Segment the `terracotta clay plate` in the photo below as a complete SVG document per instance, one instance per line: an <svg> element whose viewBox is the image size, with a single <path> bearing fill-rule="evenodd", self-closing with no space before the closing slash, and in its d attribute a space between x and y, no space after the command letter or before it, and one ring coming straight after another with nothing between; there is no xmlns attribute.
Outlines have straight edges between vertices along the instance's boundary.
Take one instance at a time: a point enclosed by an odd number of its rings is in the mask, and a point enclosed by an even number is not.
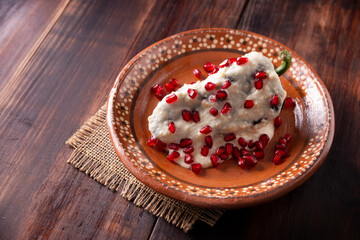
<svg viewBox="0 0 360 240"><path fill-rule="evenodd" d="M307 63L294 52L276 41L250 32L228 29L200 29L177 34L155 43L135 56L121 71L110 93L107 110L107 121L112 142L119 158L135 177L151 188L167 196L198 206L210 208L239 208L264 202L278 197L288 192L301 184L317 170L324 160L332 143L334 131L334 114L331 98L322 81ZM166 155L155 150L146 144L150 136L147 119L159 101L151 92L151 87L157 84L165 84L171 78L177 78L181 84L197 81L191 71L195 68L202 69L203 78L207 77L201 67L207 62L218 64L227 58L237 57L252 51L257 51L270 58L275 66L279 66L281 61L278 56L278 52L287 49L292 53L292 66L281 78L282 84L288 95L296 101L295 110L284 109L281 114L284 123L275 130L275 136L266 147L265 158L250 170L244 170L237 166L235 161L228 160L216 168L205 169L198 175L167 160ZM292 136L289 153L290 155L282 165L274 165L271 161L277 139L289 132Z"/></svg>

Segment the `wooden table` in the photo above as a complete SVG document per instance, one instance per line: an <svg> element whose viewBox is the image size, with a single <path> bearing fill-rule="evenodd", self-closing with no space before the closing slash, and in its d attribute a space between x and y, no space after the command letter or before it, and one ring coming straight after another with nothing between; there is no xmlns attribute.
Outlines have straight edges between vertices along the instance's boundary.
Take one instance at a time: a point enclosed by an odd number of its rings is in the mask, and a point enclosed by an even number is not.
<svg viewBox="0 0 360 240"><path fill-rule="evenodd" d="M360 1L263 1L259 0L235 1L191 0L187 1L145 0L112 1L48 0L0 0L0 84L0 239L195 239L199 238L260 239L360 239L360 67ZM123 66L139 51L158 40L179 32L203 27L222 27L248 30L270 37L288 46L309 62L325 83L333 99L336 117L336 130L333 145L328 157L321 168L304 184L284 197L263 205L234 211L227 211L214 228L199 223L187 234L160 218L156 218L142 209L125 200L117 193L111 191L66 163L71 151L64 143L105 101L116 76Z"/></svg>

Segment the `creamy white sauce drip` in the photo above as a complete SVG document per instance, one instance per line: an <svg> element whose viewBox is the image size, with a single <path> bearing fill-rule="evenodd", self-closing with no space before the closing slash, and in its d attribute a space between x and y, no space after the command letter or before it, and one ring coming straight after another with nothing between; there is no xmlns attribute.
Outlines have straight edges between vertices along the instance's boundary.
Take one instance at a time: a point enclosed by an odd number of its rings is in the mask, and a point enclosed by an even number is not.
<svg viewBox="0 0 360 240"><path fill-rule="evenodd" d="M218 147L225 145L224 136L229 133L236 133L236 139L230 142L235 146L241 148L238 143L238 138L242 137L247 140L257 140L261 134L266 134L272 139L274 132L273 119L279 115L286 93L282 86L278 77L270 60L258 52L252 52L243 56L250 60L243 65L239 65L235 62L228 67L221 68L216 74L211 75L202 81L199 81L194 84L186 84L177 90L171 93L177 95L177 101L171 104L166 103L166 96L160 101L149 118L149 130L154 137L166 143L179 143L181 139L186 138L192 139L194 163L201 163L203 168L212 167L210 156L215 153ZM228 95L226 99L213 102L209 100L209 96L216 93L221 87L226 80L231 80L231 86L225 90ZM198 111L200 115L200 122L196 123L192 121L188 122L184 121L182 117L182 109L183 110ZM263 85L262 89L258 90L253 86L255 81L254 76L258 71L265 71L268 77L263 81ZM213 145L206 157L200 155L201 147L205 145L205 136L211 135L213 140ZM190 168L190 164L185 164L184 159L185 154L180 147L179 151L180 157L174 161L185 168ZM270 99L276 94L279 98L279 105L278 109L274 109L270 108ZM221 109L227 101L232 105L231 111L226 114L222 114ZM249 109L244 108L244 100L254 100L254 107ZM211 91L206 91L204 86L209 82L216 84L217 88ZM197 95L195 99L190 98L187 92L189 88L197 90ZM211 126L212 132L206 135L199 132L206 125ZM169 122L174 122L176 129L175 133L171 133L168 128ZM208 110L213 107L219 111L217 116L211 115ZM168 149L170 153L174 150Z"/></svg>

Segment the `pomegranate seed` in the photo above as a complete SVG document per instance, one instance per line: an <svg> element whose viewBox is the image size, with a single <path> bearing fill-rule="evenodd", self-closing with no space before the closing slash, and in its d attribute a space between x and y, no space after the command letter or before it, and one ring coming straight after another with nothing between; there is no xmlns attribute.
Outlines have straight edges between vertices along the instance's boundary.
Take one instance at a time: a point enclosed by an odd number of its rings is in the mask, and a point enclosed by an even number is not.
<svg viewBox="0 0 360 240"><path fill-rule="evenodd" d="M233 156L235 159L239 159L241 156L241 155L240 151L238 147L233 147Z"/></svg>
<svg viewBox="0 0 360 240"><path fill-rule="evenodd" d="M170 94L172 95L167 96L166 101L169 105L170 104L176 101L177 101L177 96L174 94Z"/></svg>
<svg viewBox="0 0 360 240"><path fill-rule="evenodd" d="M274 124L275 128L279 127L282 123L282 120L280 116L276 117L274 120Z"/></svg>
<svg viewBox="0 0 360 240"><path fill-rule="evenodd" d="M148 141L148 145L150 146L154 146L156 142L154 137L152 136L151 136Z"/></svg>
<svg viewBox="0 0 360 240"><path fill-rule="evenodd" d="M200 133L207 134L211 133L212 132L212 128L208 125L207 125L201 129L200 132Z"/></svg>
<svg viewBox="0 0 360 240"><path fill-rule="evenodd" d="M221 110L222 115L223 114L227 114L232 108L231 104L227 102L227 104L226 102Z"/></svg>
<svg viewBox="0 0 360 240"><path fill-rule="evenodd" d="M243 156L243 158L245 161L247 165L251 167L256 165L257 164L257 160L254 156L250 156L246 155L248 156Z"/></svg>
<svg viewBox="0 0 360 240"><path fill-rule="evenodd" d="M237 65L241 65L247 63L248 62L248 58L244 57L239 57L239 59L238 57L236 61Z"/></svg>
<svg viewBox="0 0 360 240"><path fill-rule="evenodd" d="M199 79L201 79L201 71L199 69L195 68L196 69L192 69L194 70L192 71L196 78L197 77Z"/></svg>
<svg viewBox="0 0 360 240"><path fill-rule="evenodd" d="M191 169L194 173L199 174L201 173L202 169L202 165L199 163L195 163L191 165Z"/></svg>
<svg viewBox="0 0 360 240"><path fill-rule="evenodd" d="M177 150L181 147L176 143L170 143L169 145L168 143L168 148L173 150Z"/></svg>
<svg viewBox="0 0 360 240"><path fill-rule="evenodd" d="M194 147L192 146L187 146L189 147L185 147L183 150L184 153L188 154L193 152L194 151Z"/></svg>
<svg viewBox="0 0 360 240"><path fill-rule="evenodd" d="M155 93L156 93L159 87L161 87L161 85L157 84L155 84L151 89L152 92Z"/></svg>
<svg viewBox="0 0 360 240"><path fill-rule="evenodd" d="M201 155L203 156L207 156L209 152L209 147L205 145L201 148Z"/></svg>
<svg viewBox="0 0 360 240"><path fill-rule="evenodd" d="M288 142L291 140L291 135L288 133L284 135L285 140Z"/></svg>
<svg viewBox="0 0 360 240"><path fill-rule="evenodd" d="M216 102L217 100L217 99L216 95L212 94L214 95L210 95L209 100L213 102Z"/></svg>
<svg viewBox="0 0 360 240"><path fill-rule="evenodd" d="M253 140L249 140L248 143L249 150L250 149L254 147L254 143Z"/></svg>
<svg viewBox="0 0 360 240"><path fill-rule="evenodd" d="M263 142L258 141L257 140L254 144L257 149L262 150L264 149L264 147L262 143Z"/></svg>
<svg viewBox="0 0 360 240"><path fill-rule="evenodd" d="M161 151L165 150L165 147L166 149L167 144L163 142L158 139L155 139L155 145L158 150Z"/></svg>
<svg viewBox="0 0 360 240"><path fill-rule="evenodd" d="M229 158L229 155L225 152L219 156L220 159L225 160Z"/></svg>
<svg viewBox="0 0 360 240"><path fill-rule="evenodd" d="M212 154L210 158L210 159L212 163L213 167L217 167L219 164L219 158L216 154Z"/></svg>
<svg viewBox="0 0 360 240"><path fill-rule="evenodd" d="M182 115L183 121L184 119L187 123L188 122L192 120L192 113L190 111L186 110L182 110Z"/></svg>
<svg viewBox="0 0 360 240"><path fill-rule="evenodd" d="M205 142L208 147L211 148L213 144L212 137L210 136L206 136L205 138Z"/></svg>
<svg viewBox="0 0 360 240"><path fill-rule="evenodd" d="M193 163L194 159L192 155L190 154L186 154L184 158L184 162L188 164L189 164Z"/></svg>
<svg viewBox="0 0 360 240"><path fill-rule="evenodd" d="M246 163L245 164L245 160L242 158L238 158L237 165L241 167L242 168L244 168Z"/></svg>
<svg viewBox="0 0 360 240"><path fill-rule="evenodd" d="M234 133L230 133L224 136L224 141L229 142L227 141L231 141L235 139L236 139L236 135Z"/></svg>
<svg viewBox="0 0 360 240"><path fill-rule="evenodd" d="M228 155L232 154L233 150L233 144L229 143L227 143L225 144L226 152Z"/></svg>
<svg viewBox="0 0 360 240"><path fill-rule="evenodd" d="M170 122L168 126L169 130L171 133L175 133L175 126L174 122Z"/></svg>
<svg viewBox="0 0 360 240"><path fill-rule="evenodd" d="M218 67L215 67L214 71L213 71L210 73L207 74L210 75L217 73L219 70L219 68Z"/></svg>
<svg viewBox="0 0 360 240"><path fill-rule="evenodd" d="M295 103L291 97L287 97L286 99L285 97L284 104L284 108L293 108L295 107Z"/></svg>
<svg viewBox="0 0 360 240"><path fill-rule="evenodd" d="M171 92L175 90L175 88L172 84L168 83L165 84L165 89L169 92Z"/></svg>
<svg viewBox="0 0 360 240"><path fill-rule="evenodd" d="M254 101L252 100L246 100L244 103L244 108L248 109L253 107L254 105Z"/></svg>
<svg viewBox="0 0 360 240"><path fill-rule="evenodd" d="M229 59L230 63L231 65L232 63L237 61L237 58L231 58Z"/></svg>
<svg viewBox="0 0 360 240"><path fill-rule="evenodd" d="M224 146L221 146L216 150L216 154L219 156L223 154L223 152L224 154L226 150Z"/></svg>
<svg viewBox="0 0 360 240"><path fill-rule="evenodd" d="M264 152L261 150L257 150L253 152L253 156L257 159L262 159L264 156Z"/></svg>
<svg viewBox="0 0 360 240"><path fill-rule="evenodd" d="M272 161L275 165L279 165L279 164L283 163L284 160L280 154L275 154L274 159L273 157Z"/></svg>
<svg viewBox="0 0 360 240"><path fill-rule="evenodd" d="M263 85L263 81L262 80L259 80L255 81L254 85L256 89L260 90L261 88L262 90Z"/></svg>
<svg viewBox="0 0 360 240"><path fill-rule="evenodd" d="M283 144L277 144L275 148L275 149L279 150L277 149L285 150L286 148L287 147Z"/></svg>
<svg viewBox="0 0 360 240"><path fill-rule="evenodd" d="M217 86L217 85L211 82L207 82L209 83L206 83L205 88L207 91L211 91L215 89Z"/></svg>
<svg viewBox="0 0 360 240"><path fill-rule="evenodd" d="M241 150L240 148L240 153L242 156L246 156L250 154L251 153L247 150L243 148Z"/></svg>
<svg viewBox="0 0 360 240"><path fill-rule="evenodd" d="M215 64L208 62L203 66L203 69L208 73L213 72L215 70L216 66Z"/></svg>
<svg viewBox="0 0 360 240"><path fill-rule="evenodd" d="M192 116L193 121L196 123L200 121L200 119L199 112L197 111L193 111Z"/></svg>
<svg viewBox="0 0 360 240"><path fill-rule="evenodd" d="M287 142L285 138L284 137L280 137L278 141L278 144L284 144L286 147L287 143Z"/></svg>
<svg viewBox="0 0 360 240"><path fill-rule="evenodd" d="M190 98L194 99L197 95L197 90L193 89L188 89L187 91Z"/></svg>
<svg viewBox="0 0 360 240"><path fill-rule="evenodd" d="M210 114L214 116L217 116L218 112L219 111L215 108L211 108L209 111Z"/></svg>
<svg viewBox="0 0 360 240"><path fill-rule="evenodd" d="M169 82L175 89L179 86L178 80L174 78L171 78Z"/></svg>
<svg viewBox="0 0 360 240"><path fill-rule="evenodd" d="M285 150L276 150L275 152L275 156L277 154L281 155L281 157L285 158L287 154Z"/></svg>
<svg viewBox="0 0 360 240"><path fill-rule="evenodd" d="M261 79L263 79L267 78L267 74L265 72L261 71L259 73L258 71L255 75L255 78L263 80Z"/></svg>
<svg viewBox="0 0 360 240"><path fill-rule="evenodd" d="M180 155L177 151L173 151L172 153L167 156L167 159L171 161L173 161L179 157L180 157Z"/></svg>
<svg viewBox="0 0 360 240"><path fill-rule="evenodd" d="M192 145L192 140L188 138L183 138L185 139L181 139L180 142L180 147L183 148L187 147L191 145Z"/></svg>
<svg viewBox="0 0 360 240"><path fill-rule="evenodd" d="M238 139L238 141L239 145L245 148L247 145L247 143L245 139L241 137Z"/></svg>
<svg viewBox="0 0 360 240"><path fill-rule="evenodd" d="M161 85L157 84L152 88L152 90L155 94L156 97L161 100L165 95L165 91Z"/></svg>
<svg viewBox="0 0 360 240"><path fill-rule="evenodd" d="M220 62L219 66L221 68L227 67L231 64L229 59L224 60L221 64Z"/></svg>
<svg viewBox="0 0 360 240"><path fill-rule="evenodd" d="M271 107L275 107L278 106L279 102L279 100L278 95L274 95L271 99L270 101L270 105Z"/></svg>
<svg viewBox="0 0 360 240"><path fill-rule="evenodd" d="M227 97L227 92L223 90L219 90L216 94L216 95L218 99L223 100Z"/></svg>
<svg viewBox="0 0 360 240"><path fill-rule="evenodd" d="M231 86L231 81L230 80L226 80L222 85L222 89L225 89Z"/></svg>
<svg viewBox="0 0 360 240"><path fill-rule="evenodd" d="M266 134L262 134L261 136L260 134L259 141L262 142L263 146L265 147L269 141L270 139L268 135Z"/></svg>

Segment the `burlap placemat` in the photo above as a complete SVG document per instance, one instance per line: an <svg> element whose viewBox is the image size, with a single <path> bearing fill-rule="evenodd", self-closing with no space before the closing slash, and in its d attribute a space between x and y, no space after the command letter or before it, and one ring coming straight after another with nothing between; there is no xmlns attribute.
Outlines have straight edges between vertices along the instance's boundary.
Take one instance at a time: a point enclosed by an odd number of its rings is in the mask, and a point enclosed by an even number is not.
<svg viewBox="0 0 360 240"><path fill-rule="evenodd" d="M138 206L143 208L158 217L163 217L169 222L184 230L186 232L191 229L195 222L199 220L213 226L221 216L224 211L199 208L165 196L160 194L149 188L135 178L125 167L119 159L114 150L110 139L106 123L106 104L78 130L66 143L75 149L67 162L71 164L76 168L85 173L110 189L116 191L120 191L122 196L126 199L132 201Z"/></svg>

